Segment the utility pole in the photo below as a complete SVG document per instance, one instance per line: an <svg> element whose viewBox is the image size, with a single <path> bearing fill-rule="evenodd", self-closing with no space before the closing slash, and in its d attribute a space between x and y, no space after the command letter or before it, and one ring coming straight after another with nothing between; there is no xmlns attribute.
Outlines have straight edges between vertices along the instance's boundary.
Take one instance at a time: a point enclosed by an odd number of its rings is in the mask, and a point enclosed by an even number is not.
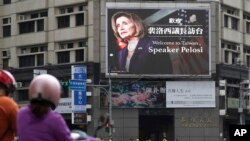
<svg viewBox="0 0 250 141"><path fill-rule="evenodd" d="M241 81L240 83L240 94L239 105L239 109L238 110L240 114L240 125L244 125L245 124L244 119L245 119L244 116L244 112L243 108L244 98L243 93L244 95L243 89L243 85L242 87L243 83Z"/></svg>
<svg viewBox="0 0 250 141"><path fill-rule="evenodd" d="M245 125L245 121L244 106L244 101L245 101L244 99L246 95L249 91L249 80L243 80L240 84L240 93L239 110L238 110L240 114L240 125Z"/></svg>
<svg viewBox="0 0 250 141"><path fill-rule="evenodd" d="M112 123L113 125L112 121L113 123L112 114L112 88L111 77L110 73L111 69L111 67L109 67L109 141L112 141L112 131L113 133L112 128Z"/></svg>
<svg viewBox="0 0 250 141"><path fill-rule="evenodd" d="M99 88L103 90L104 90L104 91L109 98L108 112L109 122L109 141L112 141L113 131L113 126L114 122L113 124L112 113L112 87L111 76L110 71L111 71L109 67L109 74L108 76L109 80L109 84L107 85L87 85L87 86ZM107 91L108 90L104 89L108 87L110 89Z"/></svg>

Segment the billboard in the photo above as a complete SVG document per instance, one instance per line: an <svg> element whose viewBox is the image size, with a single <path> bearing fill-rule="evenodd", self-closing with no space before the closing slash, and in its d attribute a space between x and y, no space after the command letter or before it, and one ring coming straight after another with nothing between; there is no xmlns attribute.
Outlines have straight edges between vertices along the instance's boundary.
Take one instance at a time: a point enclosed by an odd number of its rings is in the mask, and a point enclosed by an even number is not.
<svg viewBox="0 0 250 141"><path fill-rule="evenodd" d="M210 6L206 4L193 5L189 3L187 7L183 7L183 4L176 4L166 7L152 4L152 6L146 8L145 9L142 2L137 8L136 3L107 3L106 16L106 63L106 75L110 75L112 77L139 77L143 76L156 77L177 77L190 76L207 77L211 76L210 57Z"/></svg>
<svg viewBox="0 0 250 141"><path fill-rule="evenodd" d="M165 83L164 81L160 82L156 81L148 81L130 82L126 82L122 81L124 82L116 82L112 83L112 106L115 108L165 108L166 106L166 90ZM105 93L101 93L100 100L100 106L103 107L107 107L108 105L108 95Z"/></svg>
<svg viewBox="0 0 250 141"><path fill-rule="evenodd" d="M215 82L213 81L173 81L169 82L166 82L166 107L169 108L200 108L198 107L206 108L215 107Z"/></svg>

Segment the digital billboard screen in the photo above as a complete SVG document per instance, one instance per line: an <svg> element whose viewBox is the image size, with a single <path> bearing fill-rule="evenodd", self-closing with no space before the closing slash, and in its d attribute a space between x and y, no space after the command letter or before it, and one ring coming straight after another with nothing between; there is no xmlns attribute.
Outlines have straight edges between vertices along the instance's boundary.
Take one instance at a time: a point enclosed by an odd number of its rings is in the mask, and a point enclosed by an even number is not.
<svg viewBox="0 0 250 141"><path fill-rule="evenodd" d="M181 7L176 6L165 8L154 8L153 6L149 8L138 7L132 7L128 5L120 7L117 5L107 5L106 16L107 29L106 33L106 75L118 77L126 77L155 76L165 77L182 76L210 76L210 45L211 47L210 38L210 7L206 5L202 7L195 6Z"/></svg>
<svg viewBox="0 0 250 141"><path fill-rule="evenodd" d="M164 81L160 82L156 81L139 81L135 82L124 81L120 82L113 82L112 85L112 107L115 108L166 108L166 85ZM100 100L100 107L108 107L109 101L108 94L106 93L101 93ZM108 92L108 89L105 91Z"/></svg>

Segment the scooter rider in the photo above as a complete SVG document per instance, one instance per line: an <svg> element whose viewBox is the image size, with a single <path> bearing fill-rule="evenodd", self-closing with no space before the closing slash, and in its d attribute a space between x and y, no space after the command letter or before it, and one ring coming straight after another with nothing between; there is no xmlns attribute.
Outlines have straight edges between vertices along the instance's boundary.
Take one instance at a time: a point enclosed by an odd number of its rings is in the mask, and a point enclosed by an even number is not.
<svg viewBox="0 0 250 141"><path fill-rule="evenodd" d="M16 81L13 76L9 71L4 70L0 70L0 141L13 141L16 134L16 119L17 113L19 109L17 104L16 103L13 99L9 97L15 90L16 89L15 85Z"/></svg>
<svg viewBox="0 0 250 141"><path fill-rule="evenodd" d="M59 102L60 98L61 90L61 86L57 78L51 75L47 74L43 74L35 77L32 81L29 87L29 93L28 91L29 96L30 104L20 110L18 114L17 121L17 129L18 137L19 141L71 141L75 140L71 137L70 131L65 122L62 116L58 113L53 111L57 106Z"/></svg>

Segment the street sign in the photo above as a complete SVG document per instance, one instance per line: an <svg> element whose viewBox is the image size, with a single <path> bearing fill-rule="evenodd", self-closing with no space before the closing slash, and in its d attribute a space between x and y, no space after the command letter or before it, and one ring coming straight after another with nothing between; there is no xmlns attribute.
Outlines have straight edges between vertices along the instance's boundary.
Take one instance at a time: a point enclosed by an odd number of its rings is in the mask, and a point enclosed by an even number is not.
<svg viewBox="0 0 250 141"><path fill-rule="evenodd" d="M87 113L72 113L72 118L73 116L72 120L72 123L75 124L87 124Z"/></svg>
<svg viewBox="0 0 250 141"><path fill-rule="evenodd" d="M80 90L85 91L86 94L86 80L70 80L70 89L73 90Z"/></svg>
<svg viewBox="0 0 250 141"><path fill-rule="evenodd" d="M85 80L86 82L87 76L87 71L86 66L75 65L73 66L72 67L72 77L73 81L75 79L81 80Z"/></svg>
<svg viewBox="0 0 250 141"><path fill-rule="evenodd" d="M47 70L35 69L33 71L33 77L35 77L42 74L47 74Z"/></svg>
<svg viewBox="0 0 250 141"><path fill-rule="evenodd" d="M82 65L75 65L71 67L71 79L69 83L69 86L71 90L72 96L72 107L73 111L72 116L72 123L75 124L86 124L87 122L87 111L86 104L87 102L86 89L87 71L86 66Z"/></svg>
<svg viewBox="0 0 250 141"><path fill-rule="evenodd" d="M73 111L76 112L86 112L86 107L87 99L86 101L87 96L86 95L86 91L78 91L74 90L73 93L73 101L74 99L73 104L74 102Z"/></svg>

